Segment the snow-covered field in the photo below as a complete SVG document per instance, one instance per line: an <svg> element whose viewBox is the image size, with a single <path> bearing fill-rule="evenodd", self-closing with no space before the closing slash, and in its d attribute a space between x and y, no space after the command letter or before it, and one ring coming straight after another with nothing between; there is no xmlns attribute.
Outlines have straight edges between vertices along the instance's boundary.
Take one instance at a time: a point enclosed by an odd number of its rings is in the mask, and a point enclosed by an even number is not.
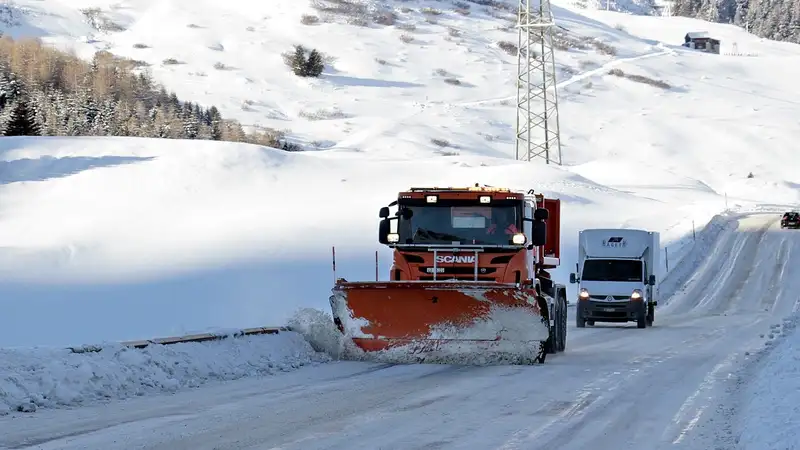
<svg viewBox="0 0 800 450"><path fill-rule="evenodd" d="M799 46L759 40L734 27L681 18L646 17L574 8L564 1L555 18L582 47L557 51L564 167L513 161L515 58L498 47L498 41L517 41L506 12L472 4L469 15L458 14L447 1L398 3L398 26L354 26L337 16L332 23L301 25L302 14L320 14L303 1L227 2L172 0L93 1L17 0L19 25L5 30L13 36L38 35L87 57L100 48L148 62L156 79L183 99L218 105L222 113L249 125L291 130L290 137L315 151L295 153L231 143L110 138L2 138L0 148L0 342L10 363L0 371L0 404L53 406L100 398L132 395L261 373L270 366L284 367L326 360L291 334L152 351L141 356L149 365L139 366L133 351L77 357L51 348L233 328L285 325L301 307L327 310L331 282L331 246L337 247L337 276L368 280L374 277L374 251L379 250L382 277L388 272L389 252L377 244L377 213L399 190L415 185L479 183L540 191L563 199L562 266L554 275L565 281L575 261L577 230L590 227L643 227L660 231L674 273L661 288L675 293L712 249L713 235L729 225L719 218L704 230L710 219L723 211L780 211L800 202L800 161L796 154ZM719 293L710 292L704 302L687 295L664 307L665 314L709 321L719 338L686 358L690 363L712 354L715 364L742 348L725 347L726 328L742 326L732 341L751 344L744 318L703 317L720 309ZM633 330L571 330L567 353L561 357L570 371L584 371L607 351L618 355L604 366L610 373L637 360L622 355ZM319 80L298 79L283 65L281 54L298 42L337 58ZM679 46L686 31L708 31L756 58L698 54ZM78 8L97 7L124 31L100 32L88 24ZM611 68L669 84L667 89L609 74ZM712 283L733 273L720 256L718 271L704 272ZM737 234L718 245L737 261ZM705 411L692 399L675 420L691 423L686 408ZM763 287L772 269L761 267L752 279ZM638 356L652 362L657 350L674 351L654 342L653 348ZM611 343L591 343L595 332L615 336ZM700 382L714 368L703 364L693 373ZM215 355L220 366L190 356L203 353ZM664 376L677 367L664 365L650 375ZM677 333L664 323L654 333ZM424 14L422 6L437 8L442 14ZM28 346L48 346L28 356ZM675 405L663 394L665 411ZM121 374L107 383L102 374ZM718 285L738 286L725 277ZM161 64L170 57L182 64Z"/></svg>

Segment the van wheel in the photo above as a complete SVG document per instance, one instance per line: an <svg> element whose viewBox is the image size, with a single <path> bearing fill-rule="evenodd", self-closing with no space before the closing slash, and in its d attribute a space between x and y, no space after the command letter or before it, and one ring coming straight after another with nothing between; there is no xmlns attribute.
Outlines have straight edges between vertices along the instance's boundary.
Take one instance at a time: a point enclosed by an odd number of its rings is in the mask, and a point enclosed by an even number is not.
<svg viewBox="0 0 800 450"><path fill-rule="evenodd" d="M583 317L583 312L579 302L576 308L575 318L576 320L576 327L579 328L585 328L587 320Z"/></svg>

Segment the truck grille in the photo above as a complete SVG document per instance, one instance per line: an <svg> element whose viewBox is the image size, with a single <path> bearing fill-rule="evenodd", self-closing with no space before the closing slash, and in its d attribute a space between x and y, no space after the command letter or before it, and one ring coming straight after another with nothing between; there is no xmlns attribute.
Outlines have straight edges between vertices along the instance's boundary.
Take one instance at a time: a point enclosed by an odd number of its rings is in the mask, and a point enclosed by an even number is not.
<svg viewBox="0 0 800 450"><path fill-rule="evenodd" d="M436 280L439 281L445 281L454 279L460 281L475 281L474 275L456 275L438 274ZM495 277L483 277L479 276L476 281L496 281ZM420 276L419 279L423 281L433 281L435 277L431 276Z"/></svg>
<svg viewBox="0 0 800 450"><path fill-rule="evenodd" d="M475 269L474 266L457 266L453 267L447 266L437 266L437 275L467 275L474 276ZM493 267L478 267L478 273L480 275L494 274L497 269ZM433 273L433 266L422 266L418 269L424 273Z"/></svg>

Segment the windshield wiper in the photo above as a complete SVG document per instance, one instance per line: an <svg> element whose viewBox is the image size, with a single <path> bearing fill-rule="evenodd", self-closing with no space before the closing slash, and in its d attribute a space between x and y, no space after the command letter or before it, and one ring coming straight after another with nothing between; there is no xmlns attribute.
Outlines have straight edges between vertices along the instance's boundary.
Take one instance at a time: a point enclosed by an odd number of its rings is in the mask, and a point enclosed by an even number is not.
<svg viewBox="0 0 800 450"><path fill-rule="evenodd" d="M451 234L441 233L419 228L415 234L415 241L418 234L424 239L439 240L459 241L460 242L462 238Z"/></svg>

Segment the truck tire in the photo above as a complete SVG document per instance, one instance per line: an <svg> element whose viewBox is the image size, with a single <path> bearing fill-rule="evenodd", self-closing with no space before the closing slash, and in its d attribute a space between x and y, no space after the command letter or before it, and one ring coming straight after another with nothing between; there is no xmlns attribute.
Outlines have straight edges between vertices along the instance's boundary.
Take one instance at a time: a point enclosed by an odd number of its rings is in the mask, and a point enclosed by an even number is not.
<svg viewBox="0 0 800 450"><path fill-rule="evenodd" d="M565 348L566 330L566 324L565 309L559 307L560 302L556 302L554 309L554 323L550 329L549 336L547 343L547 353L554 353L563 352Z"/></svg>
<svg viewBox="0 0 800 450"><path fill-rule="evenodd" d="M559 347L558 350L563 353L566 349L567 331L568 328L567 323L567 308L566 297L562 290L562 294L559 299L559 304L561 305L561 309L559 317L560 331Z"/></svg>
<svg viewBox="0 0 800 450"><path fill-rule="evenodd" d="M564 351L566 334L566 321L565 316L566 310L560 297L559 297L554 301L553 316L553 326L551 332L551 340L552 344L550 348L551 353L555 353Z"/></svg>
<svg viewBox="0 0 800 450"><path fill-rule="evenodd" d="M554 301L552 311L549 307L547 300L540 296L537 299L541 311L546 311L547 318L543 316L543 323L548 327L548 337L544 344L544 350L546 354L556 353L558 348L558 329L559 325L558 318L558 303ZM551 325L550 318L552 314L553 322Z"/></svg>

